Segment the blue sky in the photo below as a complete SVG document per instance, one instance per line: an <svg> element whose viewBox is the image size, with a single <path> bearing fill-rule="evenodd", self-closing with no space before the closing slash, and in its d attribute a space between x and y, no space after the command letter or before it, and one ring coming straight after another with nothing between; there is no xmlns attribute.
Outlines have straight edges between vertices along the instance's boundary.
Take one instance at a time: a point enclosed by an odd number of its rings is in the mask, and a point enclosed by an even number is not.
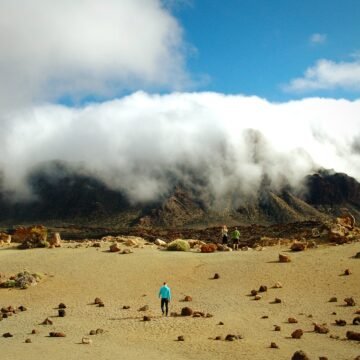
<svg viewBox="0 0 360 360"><path fill-rule="evenodd" d="M172 10L184 29L185 39L197 51L189 51L187 66L195 78L205 78L199 88L226 93L241 93L249 95L257 95L272 100L283 100L308 96L321 96L355 98L359 96L360 89L333 89L297 92L287 92L281 87L292 79L302 77L307 68L314 66L319 59L325 59L337 62L354 62L353 54L360 50L360 0L300 0L229 0L225 1L215 0L194 0ZM312 40L310 38L315 34L319 34Z"/></svg>

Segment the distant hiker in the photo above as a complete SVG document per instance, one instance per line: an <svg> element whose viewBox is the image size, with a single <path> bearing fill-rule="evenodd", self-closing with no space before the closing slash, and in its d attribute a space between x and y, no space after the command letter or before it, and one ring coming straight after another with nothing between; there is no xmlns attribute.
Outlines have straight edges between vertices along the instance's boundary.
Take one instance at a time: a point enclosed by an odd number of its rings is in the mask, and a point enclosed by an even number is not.
<svg viewBox="0 0 360 360"><path fill-rule="evenodd" d="M226 225L223 225L222 230L221 228L222 244L227 245L228 241L228 229Z"/></svg>
<svg viewBox="0 0 360 360"><path fill-rule="evenodd" d="M237 227L235 227L235 228L231 235L232 242L233 248L233 250L238 250L239 246L240 237L240 233Z"/></svg>
<svg viewBox="0 0 360 360"><path fill-rule="evenodd" d="M168 309L169 305L168 305L171 299L171 291L166 282L164 282L162 287L160 288L159 293L159 297L161 300L161 308L163 316L166 312L166 316L168 316ZM164 309L165 306L165 311Z"/></svg>

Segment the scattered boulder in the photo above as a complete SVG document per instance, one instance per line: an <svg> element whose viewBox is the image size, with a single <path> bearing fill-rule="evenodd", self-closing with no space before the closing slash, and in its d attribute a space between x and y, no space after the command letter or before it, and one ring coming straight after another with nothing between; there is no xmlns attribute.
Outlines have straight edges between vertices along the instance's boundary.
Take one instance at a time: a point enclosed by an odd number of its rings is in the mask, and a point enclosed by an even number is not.
<svg viewBox="0 0 360 360"><path fill-rule="evenodd" d="M301 329L296 329L296 330L292 332L291 337L295 339L299 339L301 338L303 334L303 330Z"/></svg>
<svg viewBox="0 0 360 360"><path fill-rule="evenodd" d="M229 334L227 336L226 334L225 340L228 341L233 341L237 339L238 339L237 335Z"/></svg>
<svg viewBox="0 0 360 360"><path fill-rule="evenodd" d="M326 324L322 324L322 325L314 323L314 331L317 333L322 334L326 334L330 331L329 330L325 325Z"/></svg>
<svg viewBox="0 0 360 360"><path fill-rule="evenodd" d="M341 319L337 320L335 320L336 325L339 326L346 326L347 322L345 320Z"/></svg>
<svg viewBox="0 0 360 360"><path fill-rule="evenodd" d="M50 332L49 335L51 337L66 337L66 335L62 332Z"/></svg>
<svg viewBox="0 0 360 360"><path fill-rule="evenodd" d="M45 325L53 325L53 321L51 319L47 318L40 324Z"/></svg>
<svg viewBox="0 0 360 360"><path fill-rule="evenodd" d="M217 324L219 325L223 325L225 324L221 321Z"/></svg>
<svg viewBox="0 0 360 360"><path fill-rule="evenodd" d="M119 252L121 250L117 243L115 243L111 245L109 249L110 251L111 252Z"/></svg>
<svg viewBox="0 0 360 360"><path fill-rule="evenodd" d="M186 302L191 302L192 301L192 297L188 295L186 296L185 296L183 301Z"/></svg>
<svg viewBox="0 0 360 360"><path fill-rule="evenodd" d="M27 308L24 306L22 305L18 307L18 311L19 310L22 312L27 311Z"/></svg>
<svg viewBox="0 0 360 360"><path fill-rule="evenodd" d="M360 341L360 332L348 331L347 330L346 335L347 339L352 340Z"/></svg>
<svg viewBox="0 0 360 360"><path fill-rule="evenodd" d="M283 286L280 282L276 282L273 287L274 288L282 288Z"/></svg>
<svg viewBox="0 0 360 360"><path fill-rule="evenodd" d="M331 297L329 300L329 302L337 302L338 301L337 297Z"/></svg>
<svg viewBox="0 0 360 360"><path fill-rule="evenodd" d="M355 300L351 297L347 298L344 299L344 300L347 306L354 306L356 305Z"/></svg>
<svg viewBox="0 0 360 360"><path fill-rule="evenodd" d="M218 341L223 339L222 336L217 336L216 335L215 340L219 340Z"/></svg>
<svg viewBox="0 0 360 360"><path fill-rule="evenodd" d="M258 301L259 300L262 298L260 295L256 295L254 298L254 300Z"/></svg>
<svg viewBox="0 0 360 360"><path fill-rule="evenodd" d="M253 289L253 291L252 289L250 293L252 296L256 296L258 293L258 291Z"/></svg>
<svg viewBox="0 0 360 360"><path fill-rule="evenodd" d="M64 303L60 303L58 306L58 309L66 309L66 305Z"/></svg>
<svg viewBox="0 0 360 360"><path fill-rule="evenodd" d="M185 341L185 339L183 335L179 335L181 336L178 336L177 340L180 341Z"/></svg>
<svg viewBox="0 0 360 360"><path fill-rule="evenodd" d="M96 297L94 301L95 306L96 305L99 305L100 303L104 303L103 302L99 297Z"/></svg>
<svg viewBox="0 0 360 360"><path fill-rule="evenodd" d="M143 318L143 321L150 321L151 320L150 316L145 315Z"/></svg>
<svg viewBox="0 0 360 360"><path fill-rule="evenodd" d="M281 331L281 327L278 325L274 325L274 331Z"/></svg>
<svg viewBox="0 0 360 360"><path fill-rule="evenodd" d="M65 309L59 309L58 312L58 316L61 317L65 317L66 313Z"/></svg>
<svg viewBox="0 0 360 360"><path fill-rule="evenodd" d="M298 323L298 320L295 318L292 317L288 318L288 323Z"/></svg>
<svg viewBox="0 0 360 360"><path fill-rule="evenodd" d="M124 310L130 309L130 306L126 305L125 304L122 308L122 309L126 309Z"/></svg>
<svg viewBox="0 0 360 360"><path fill-rule="evenodd" d="M353 257L359 259L360 259L360 252L356 253L357 254Z"/></svg>
<svg viewBox="0 0 360 360"><path fill-rule="evenodd" d="M103 332L105 331L101 328L97 328L99 329L96 329L96 335L101 334L105 333Z"/></svg>
<svg viewBox="0 0 360 360"><path fill-rule="evenodd" d="M262 285L260 286L258 291L261 292L266 292L267 290L267 286L266 285Z"/></svg>
<svg viewBox="0 0 360 360"><path fill-rule="evenodd" d="M32 334L37 334L40 332L38 330L34 329L33 329L31 333Z"/></svg>
<svg viewBox="0 0 360 360"><path fill-rule="evenodd" d="M279 298L275 298L274 302L272 303L277 304L282 303L282 300Z"/></svg>
<svg viewBox="0 0 360 360"><path fill-rule="evenodd" d="M3 337L6 338L13 337L13 335L9 332L5 333L4 332Z"/></svg>
<svg viewBox="0 0 360 360"><path fill-rule="evenodd" d="M344 274L345 275L347 276L351 274L351 273L350 269L345 269Z"/></svg>
<svg viewBox="0 0 360 360"><path fill-rule="evenodd" d="M141 307L137 310L140 311L148 311L149 310L149 306L147 305L145 305Z"/></svg>
<svg viewBox="0 0 360 360"><path fill-rule="evenodd" d="M275 342L271 342L270 347L271 348L278 349L279 347Z"/></svg>
<svg viewBox="0 0 360 360"><path fill-rule="evenodd" d="M219 279L220 277L221 276L217 273L215 273L213 279Z"/></svg>
<svg viewBox="0 0 360 360"><path fill-rule="evenodd" d="M360 316L358 316L354 318L352 322L353 325L360 325Z"/></svg>
<svg viewBox="0 0 360 360"><path fill-rule="evenodd" d="M28 339L25 339L25 343L32 343L32 340L30 338L26 338Z"/></svg>
<svg viewBox="0 0 360 360"><path fill-rule="evenodd" d="M307 246L307 244L302 242L295 241L291 246L291 251L302 251L306 250Z"/></svg>
<svg viewBox="0 0 360 360"><path fill-rule="evenodd" d="M287 263L292 261L291 260L289 256L283 254L279 254L279 262L283 263Z"/></svg>
<svg viewBox="0 0 360 360"><path fill-rule="evenodd" d="M191 316L193 314L193 310L192 309L188 307L185 307L181 309L181 316Z"/></svg>
<svg viewBox="0 0 360 360"><path fill-rule="evenodd" d="M86 344L91 345L92 344L92 340L91 339L87 337L83 337L82 340L82 344Z"/></svg>
<svg viewBox="0 0 360 360"><path fill-rule="evenodd" d="M205 244L200 247L201 254L202 253L212 253L216 251L217 249L217 245L212 243L208 243L210 244Z"/></svg>
<svg viewBox="0 0 360 360"><path fill-rule="evenodd" d="M61 247L61 240L60 233L56 232L55 233L51 233L48 238L48 242L51 248L52 247Z"/></svg>
<svg viewBox="0 0 360 360"><path fill-rule="evenodd" d="M310 360L310 359L307 355L306 353L301 350L297 351L293 354L293 355L291 359L292 360Z"/></svg>

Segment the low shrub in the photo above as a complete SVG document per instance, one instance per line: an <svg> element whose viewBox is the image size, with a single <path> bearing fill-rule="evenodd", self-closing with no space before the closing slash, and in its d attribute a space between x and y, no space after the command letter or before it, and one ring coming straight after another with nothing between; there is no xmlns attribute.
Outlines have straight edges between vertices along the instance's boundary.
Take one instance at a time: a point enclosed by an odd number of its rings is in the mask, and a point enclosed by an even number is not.
<svg viewBox="0 0 360 360"><path fill-rule="evenodd" d="M188 242L184 240L178 239L179 240L175 240L168 244L167 249L167 250L172 251L188 251L190 250L190 246Z"/></svg>

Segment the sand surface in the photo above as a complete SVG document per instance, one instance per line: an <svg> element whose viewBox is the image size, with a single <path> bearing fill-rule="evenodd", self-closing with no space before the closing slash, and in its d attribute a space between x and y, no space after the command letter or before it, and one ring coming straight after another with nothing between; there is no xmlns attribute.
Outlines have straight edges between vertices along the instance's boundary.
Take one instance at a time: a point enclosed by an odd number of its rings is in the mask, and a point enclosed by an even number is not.
<svg viewBox="0 0 360 360"><path fill-rule="evenodd" d="M356 310L360 310L360 259L352 258L360 249L360 242L341 246L324 246L298 253L287 253L288 247L270 247L262 251L245 251L208 254L161 251L155 246L147 246L143 249L135 249L133 254L124 255L107 252L107 246L97 249L92 247L22 250L11 248L0 248L0 272L10 274L25 270L46 273L47 277L39 284L26 290L0 289L0 307L25 305L29 309L0 322L0 356L1 360L76 359L137 359L289 359L296 350L303 349L313 360L323 356L336 360L353 359L360 354L360 342L344 340L347 329L360 332L360 326L351 325ZM166 279L172 290L171 312L179 312L185 306L214 315L210 318L174 317L162 317L159 306L158 289ZM268 290L258 302L248 295L252 289L258 289L260 285L266 285ZM327 323L331 333L322 335L313 332L313 322ZM231 342L213 340L217 335L240 334L244 339ZM287 264L277 262L279 251L291 255L292 262ZM58 317L57 306L61 301L67 305L65 318ZM358 303L355 307L344 306L343 298L353 296ZM291 338L291 333L298 328L304 329L304 336L298 340ZM66 334L65 338L48 338L49 331L60 331ZM106 330L102 335L89 336L89 331L98 328ZM96 296L104 301L105 307L98 307L92 304ZM349 324L344 327L334 325L336 319L344 319ZM94 341L91 345L80 344L85 335ZM53 320L53 325L39 325L47 316ZM181 302L185 295L192 295L193 302ZM288 317L298 318L298 324L288 324ZM353 272L350 276L341 276L347 267ZM279 280L284 288L276 289L271 287ZM146 313L137 310L144 305L150 306ZM144 314L154 317L148 322L142 321ZM2 334L8 332L13 334L13 338L3 338ZM332 296L338 297L338 303L329 303ZM275 324L282 326L280 332L273 331ZM215 273L220 273L220 280L211 279ZM185 342L176 341L179 335L184 335ZM268 348L275 341L279 349ZM282 303L272 304L276 296ZM37 329L39 333L31 336L32 329ZM329 335L338 335L340 339L332 339ZM30 338L33 343L25 343L25 338ZM124 305L131 306L128 310L122 309Z"/></svg>

